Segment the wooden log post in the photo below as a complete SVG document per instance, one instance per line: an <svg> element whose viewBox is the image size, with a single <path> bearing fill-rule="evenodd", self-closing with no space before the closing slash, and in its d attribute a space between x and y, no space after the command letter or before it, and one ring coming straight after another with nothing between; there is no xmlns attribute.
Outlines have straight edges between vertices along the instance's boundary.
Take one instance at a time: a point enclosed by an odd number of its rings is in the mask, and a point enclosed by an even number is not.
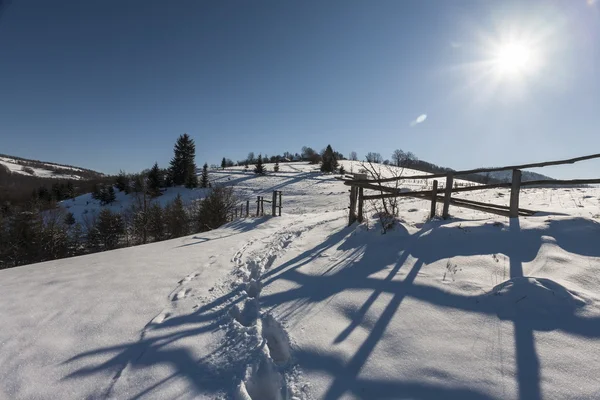
<svg viewBox="0 0 600 400"><path fill-rule="evenodd" d="M261 214L261 216L264 216L264 198L262 195L260 198Z"/></svg>
<svg viewBox="0 0 600 400"><path fill-rule="evenodd" d="M512 175L512 182L510 198L510 209L509 214L510 218L518 218L519 214L519 197L521 182L521 176L522 174L520 170L514 168Z"/></svg>
<svg viewBox="0 0 600 400"><path fill-rule="evenodd" d="M281 191L277 192L279 193L279 215L281 218L282 208L282 193Z"/></svg>
<svg viewBox="0 0 600 400"><path fill-rule="evenodd" d="M249 203L250 203L248 199L246 202L246 217L249 217Z"/></svg>
<svg viewBox="0 0 600 400"><path fill-rule="evenodd" d="M356 186L351 186L350 192L350 196L349 217L349 226L353 224L356 220L356 196L358 187Z"/></svg>
<svg viewBox="0 0 600 400"><path fill-rule="evenodd" d="M257 196L257 208L256 215L257 217L260 216L260 201L261 197L259 196Z"/></svg>
<svg viewBox="0 0 600 400"><path fill-rule="evenodd" d="M454 176L452 172L448 172L446 178L445 195L443 209L443 213L442 215L443 219L448 219L449 215L449 209L451 197L451 195L453 187L453 178Z"/></svg>
<svg viewBox="0 0 600 400"><path fill-rule="evenodd" d="M358 214L357 219L359 223L362 223L364 219L363 212L364 199L363 198L364 194L363 192L364 188L358 188Z"/></svg>
<svg viewBox="0 0 600 400"><path fill-rule="evenodd" d="M234 210L234 218L237 219L237 206Z"/></svg>
<svg viewBox="0 0 600 400"><path fill-rule="evenodd" d="M272 196L272 215L274 218L277 214L277 191L273 191Z"/></svg>
<svg viewBox="0 0 600 400"><path fill-rule="evenodd" d="M432 195L431 204L430 219L432 219L435 217L436 213L437 200L437 196L438 180L433 180Z"/></svg>

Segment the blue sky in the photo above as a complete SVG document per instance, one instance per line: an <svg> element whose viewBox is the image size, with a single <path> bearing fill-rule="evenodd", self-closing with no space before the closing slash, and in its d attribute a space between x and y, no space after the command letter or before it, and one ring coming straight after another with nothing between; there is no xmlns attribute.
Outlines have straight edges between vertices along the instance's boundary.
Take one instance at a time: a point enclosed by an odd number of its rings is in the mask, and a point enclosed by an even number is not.
<svg viewBox="0 0 600 400"><path fill-rule="evenodd" d="M304 144L319 150L330 144L345 155L354 150L362 157L371 150L388 158L396 147L413 152L421 159L457 169L554 159L600 152L600 1L583 0L507 1L298 1L12 0L0 16L0 153L77 165L109 173L142 170L155 162L167 166L175 139L186 131L197 141L197 163L218 163L223 156L241 160L251 151L270 155L286 151L299 152ZM597 177L600 173L598 161L542 170L555 177Z"/></svg>

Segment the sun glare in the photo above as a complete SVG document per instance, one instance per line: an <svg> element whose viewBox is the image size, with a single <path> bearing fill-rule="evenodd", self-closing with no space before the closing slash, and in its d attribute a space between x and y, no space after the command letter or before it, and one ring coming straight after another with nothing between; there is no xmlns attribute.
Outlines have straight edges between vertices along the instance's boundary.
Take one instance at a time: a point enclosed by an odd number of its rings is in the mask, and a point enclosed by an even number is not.
<svg viewBox="0 0 600 400"><path fill-rule="evenodd" d="M499 71L499 72L509 74L520 74L530 72L533 67L532 62L532 50L526 45L522 43L507 43L499 46L495 56L494 62Z"/></svg>

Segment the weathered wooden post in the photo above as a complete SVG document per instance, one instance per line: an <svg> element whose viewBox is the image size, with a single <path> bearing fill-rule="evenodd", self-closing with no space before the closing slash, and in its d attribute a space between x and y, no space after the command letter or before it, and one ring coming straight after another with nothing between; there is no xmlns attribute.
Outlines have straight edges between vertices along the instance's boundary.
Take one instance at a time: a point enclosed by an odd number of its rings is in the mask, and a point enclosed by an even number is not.
<svg viewBox="0 0 600 400"><path fill-rule="evenodd" d="M275 217L277 213L276 214L277 200L277 191L273 191L272 196L272 216Z"/></svg>
<svg viewBox="0 0 600 400"><path fill-rule="evenodd" d="M355 186L351 186L350 192L349 221L349 226L353 224L356 220L356 199L357 187Z"/></svg>
<svg viewBox="0 0 600 400"><path fill-rule="evenodd" d="M249 217L249 200L247 200L246 203L246 217Z"/></svg>
<svg viewBox="0 0 600 400"><path fill-rule="evenodd" d="M257 208L256 215L257 217L260 216L260 198L262 197L258 196L257 197Z"/></svg>
<svg viewBox="0 0 600 400"><path fill-rule="evenodd" d="M261 196L260 198L261 212L261 216L264 216L264 196Z"/></svg>
<svg viewBox="0 0 600 400"><path fill-rule="evenodd" d="M430 219L434 218L436 214L437 196L438 181L437 180L433 180L432 194L431 207L430 215Z"/></svg>
<svg viewBox="0 0 600 400"><path fill-rule="evenodd" d="M279 216L281 216L282 210L282 193L283 192L279 191Z"/></svg>
<svg viewBox="0 0 600 400"><path fill-rule="evenodd" d="M512 182L510 198L510 203L509 218L518 218L519 214L519 197L521 181L521 176L522 174L520 170L514 168L512 175Z"/></svg>
<svg viewBox="0 0 600 400"><path fill-rule="evenodd" d="M364 201L363 196L363 190L365 190L361 187L359 188L358 189L358 218L357 218L359 223L362 223L364 218L363 215L363 205Z"/></svg>
<svg viewBox="0 0 600 400"><path fill-rule="evenodd" d="M234 218L237 219L237 206L234 210Z"/></svg>
<svg viewBox="0 0 600 400"><path fill-rule="evenodd" d="M447 219L449 216L449 209L451 197L451 195L453 187L453 173L449 171L446 178L445 195L443 209L443 213L442 215L443 219Z"/></svg>

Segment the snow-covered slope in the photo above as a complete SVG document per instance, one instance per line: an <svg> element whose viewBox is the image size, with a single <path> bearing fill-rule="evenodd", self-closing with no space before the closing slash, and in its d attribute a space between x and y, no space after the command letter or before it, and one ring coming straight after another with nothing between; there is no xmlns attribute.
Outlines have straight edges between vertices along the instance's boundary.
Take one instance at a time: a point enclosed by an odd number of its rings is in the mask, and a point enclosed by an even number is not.
<svg viewBox="0 0 600 400"><path fill-rule="evenodd" d="M43 162L15 157L0 155L0 166L4 166L12 173L20 175L33 176L41 178L66 179L71 179L76 180L85 179L91 177L98 177L102 175L94 171L84 169L65 165Z"/></svg>
<svg viewBox="0 0 600 400"><path fill-rule="evenodd" d="M348 188L331 176L313 172L314 166L283 163L280 172L260 177L236 168L210 173L215 182L235 184L241 196L251 197L283 190L283 217L237 220L215 231L148 245L0 271L0 399L154 398L319 399L357 398L470 399L532 399L599 398L600 300L600 189L524 189L520 203L544 213L516 220L451 207L452 220L426 222L429 203L415 199L401 200L401 223L383 236L374 217L364 224L347 227ZM495 190L467 195L473 199L507 204L509 191ZM344 161L347 172L359 168ZM415 189L429 182L412 182Z"/></svg>

